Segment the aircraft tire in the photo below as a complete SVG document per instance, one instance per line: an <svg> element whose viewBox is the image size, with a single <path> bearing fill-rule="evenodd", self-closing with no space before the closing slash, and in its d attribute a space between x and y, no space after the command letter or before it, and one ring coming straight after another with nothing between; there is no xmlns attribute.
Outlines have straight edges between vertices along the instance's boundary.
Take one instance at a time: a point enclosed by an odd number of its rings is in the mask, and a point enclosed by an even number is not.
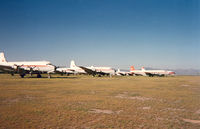
<svg viewBox="0 0 200 129"><path fill-rule="evenodd" d="M20 74L21 78L24 78L25 74Z"/></svg>
<svg viewBox="0 0 200 129"><path fill-rule="evenodd" d="M37 78L41 78L42 77L41 74L37 74Z"/></svg>

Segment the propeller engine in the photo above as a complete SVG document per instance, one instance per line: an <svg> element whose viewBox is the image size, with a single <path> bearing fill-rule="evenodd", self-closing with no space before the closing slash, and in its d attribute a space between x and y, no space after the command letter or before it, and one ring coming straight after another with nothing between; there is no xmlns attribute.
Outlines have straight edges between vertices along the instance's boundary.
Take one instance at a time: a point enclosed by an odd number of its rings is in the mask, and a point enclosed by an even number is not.
<svg viewBox="0 0 200 129"><path fill-rule="evenodd" d="M26 75L26 72L24 68L22 68L23 66L23 64L21 65L14 64L14 73L19 73L22 78ZM13 75L14 75L14 74L13 73Z"/></svg>

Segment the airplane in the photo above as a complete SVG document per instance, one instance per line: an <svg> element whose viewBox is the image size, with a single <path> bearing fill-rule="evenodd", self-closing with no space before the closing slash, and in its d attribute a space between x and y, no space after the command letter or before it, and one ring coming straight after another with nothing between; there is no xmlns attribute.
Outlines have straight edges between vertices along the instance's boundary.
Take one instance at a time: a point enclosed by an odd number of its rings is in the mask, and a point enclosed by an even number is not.
<svg viewBox="0 0 200 129"><path fill-rule="evenodd" d="M70 68L69 69L74 71L75 74L86 74L88 73L84 71L86 70L84 70L78 66L76 65L74 60L73 59L70 63Z"/></svg>
<svg viewBox="0 0 200 129"><path fill-rule="evenodd" d="M61 73L61 75L65 74L68 75L72 74L76 74L75 70L72 68L63 67L59 67L55 70Z"/></svg>
<svg viewBox="0 0 200 129"><path fill-rule="evenodd" d="M131 66L130 71L131 76L132 75L139 76L146 76L145 72L141 70L137 70L133 67L135 66Z"/></svg>
<svg viewBox="0 0 200 129"><path fill-rule="evenodd" d="M17 73L18 74L22 77L20 78L25 78L23 77L27 74L30 74L32 77L32 74L37 74L37 78L42 78L41 73L46 73L48 74L48 78L52 77L51 76L50 74L55 72L57 68L57 67L53 65L48 61L28 61L12 62L7 62L3 52L1 52L0 55L0 70L7 73L11 73L11 75L13 75Z"/></svg>
<svg viewBox="0 0 200 129"><path fill-rule="evenodd" d="M61 75L65 74L68 75L76 73L72 70L68 68L62 68L60 67L55 70L58 71L62 74Z"/></svg>
<svg viewBox="0 0 200 129"><path fill-rule="evenodd" d="M163 77L161 76L175 75L175 72L173 71L159 70L147 70L143 67L142 66L141 70L135 70L134 66L131 66L130 73L137 76L150 76L148 77L158 76Z"/></svg>
<svg viewBox="0 0 200 129"><path fill-rule="evenodd" d="M96 67L92 66L90 67L76 66L75 61L72 60L71 62L70 69L74 69L73 70L78 73L87 74L95 76L96 75L100 76L109 75L113 75L115 74L115 70L110 67Z"/></svg>
<svg viewBox="0 0 200 129"><path fill-rule="evenodd" d="M115 74L119 76L124 76L129 75L129 72L121 71L119 70L121 69L118 69Z"/></svg>

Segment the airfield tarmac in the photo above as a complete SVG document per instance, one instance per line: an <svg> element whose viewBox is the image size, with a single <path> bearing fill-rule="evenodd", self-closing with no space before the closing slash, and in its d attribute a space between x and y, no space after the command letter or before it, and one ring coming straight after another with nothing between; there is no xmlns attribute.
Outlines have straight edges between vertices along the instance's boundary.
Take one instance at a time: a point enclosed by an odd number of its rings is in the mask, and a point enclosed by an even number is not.
<svg viewBox="0 0 200 129"><path fill-rule="evenodd" d="M200 76L186 76L164 77L136 77L132 76L122 77L102 77L80 76L61 76L53 75L54 78L49 79L47 78L33 78L27 77L23 79L17 76L12 77L11 75L0 74L0 128L52 128L65 128L70 129L81 128L85 129L100 128L122 128L126 129L133 128L184 128L191 129L200 128Z"/></svg>

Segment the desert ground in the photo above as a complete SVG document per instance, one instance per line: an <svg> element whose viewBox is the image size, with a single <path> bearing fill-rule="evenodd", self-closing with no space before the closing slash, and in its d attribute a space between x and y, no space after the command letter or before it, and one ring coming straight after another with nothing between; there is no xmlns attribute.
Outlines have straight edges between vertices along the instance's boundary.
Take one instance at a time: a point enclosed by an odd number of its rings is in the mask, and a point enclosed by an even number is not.
<svg viewBox="0 0 200 129"><path fill-rule="evenodd" d="M132 76L120 77L116 76L112 77L95 77L79 75L67 76L53 75L53 78L49 79L45 76L44 78L26 77L21 79L18 75L13 76L6 74L0 74L0 128L6 129L23 128L55 128L80 129L115 128L122 128L126 129L133 128L160 128L165 129L172 128L195 129L200 128L200 76L186 76L164 77L138 77Z"/></svg>

